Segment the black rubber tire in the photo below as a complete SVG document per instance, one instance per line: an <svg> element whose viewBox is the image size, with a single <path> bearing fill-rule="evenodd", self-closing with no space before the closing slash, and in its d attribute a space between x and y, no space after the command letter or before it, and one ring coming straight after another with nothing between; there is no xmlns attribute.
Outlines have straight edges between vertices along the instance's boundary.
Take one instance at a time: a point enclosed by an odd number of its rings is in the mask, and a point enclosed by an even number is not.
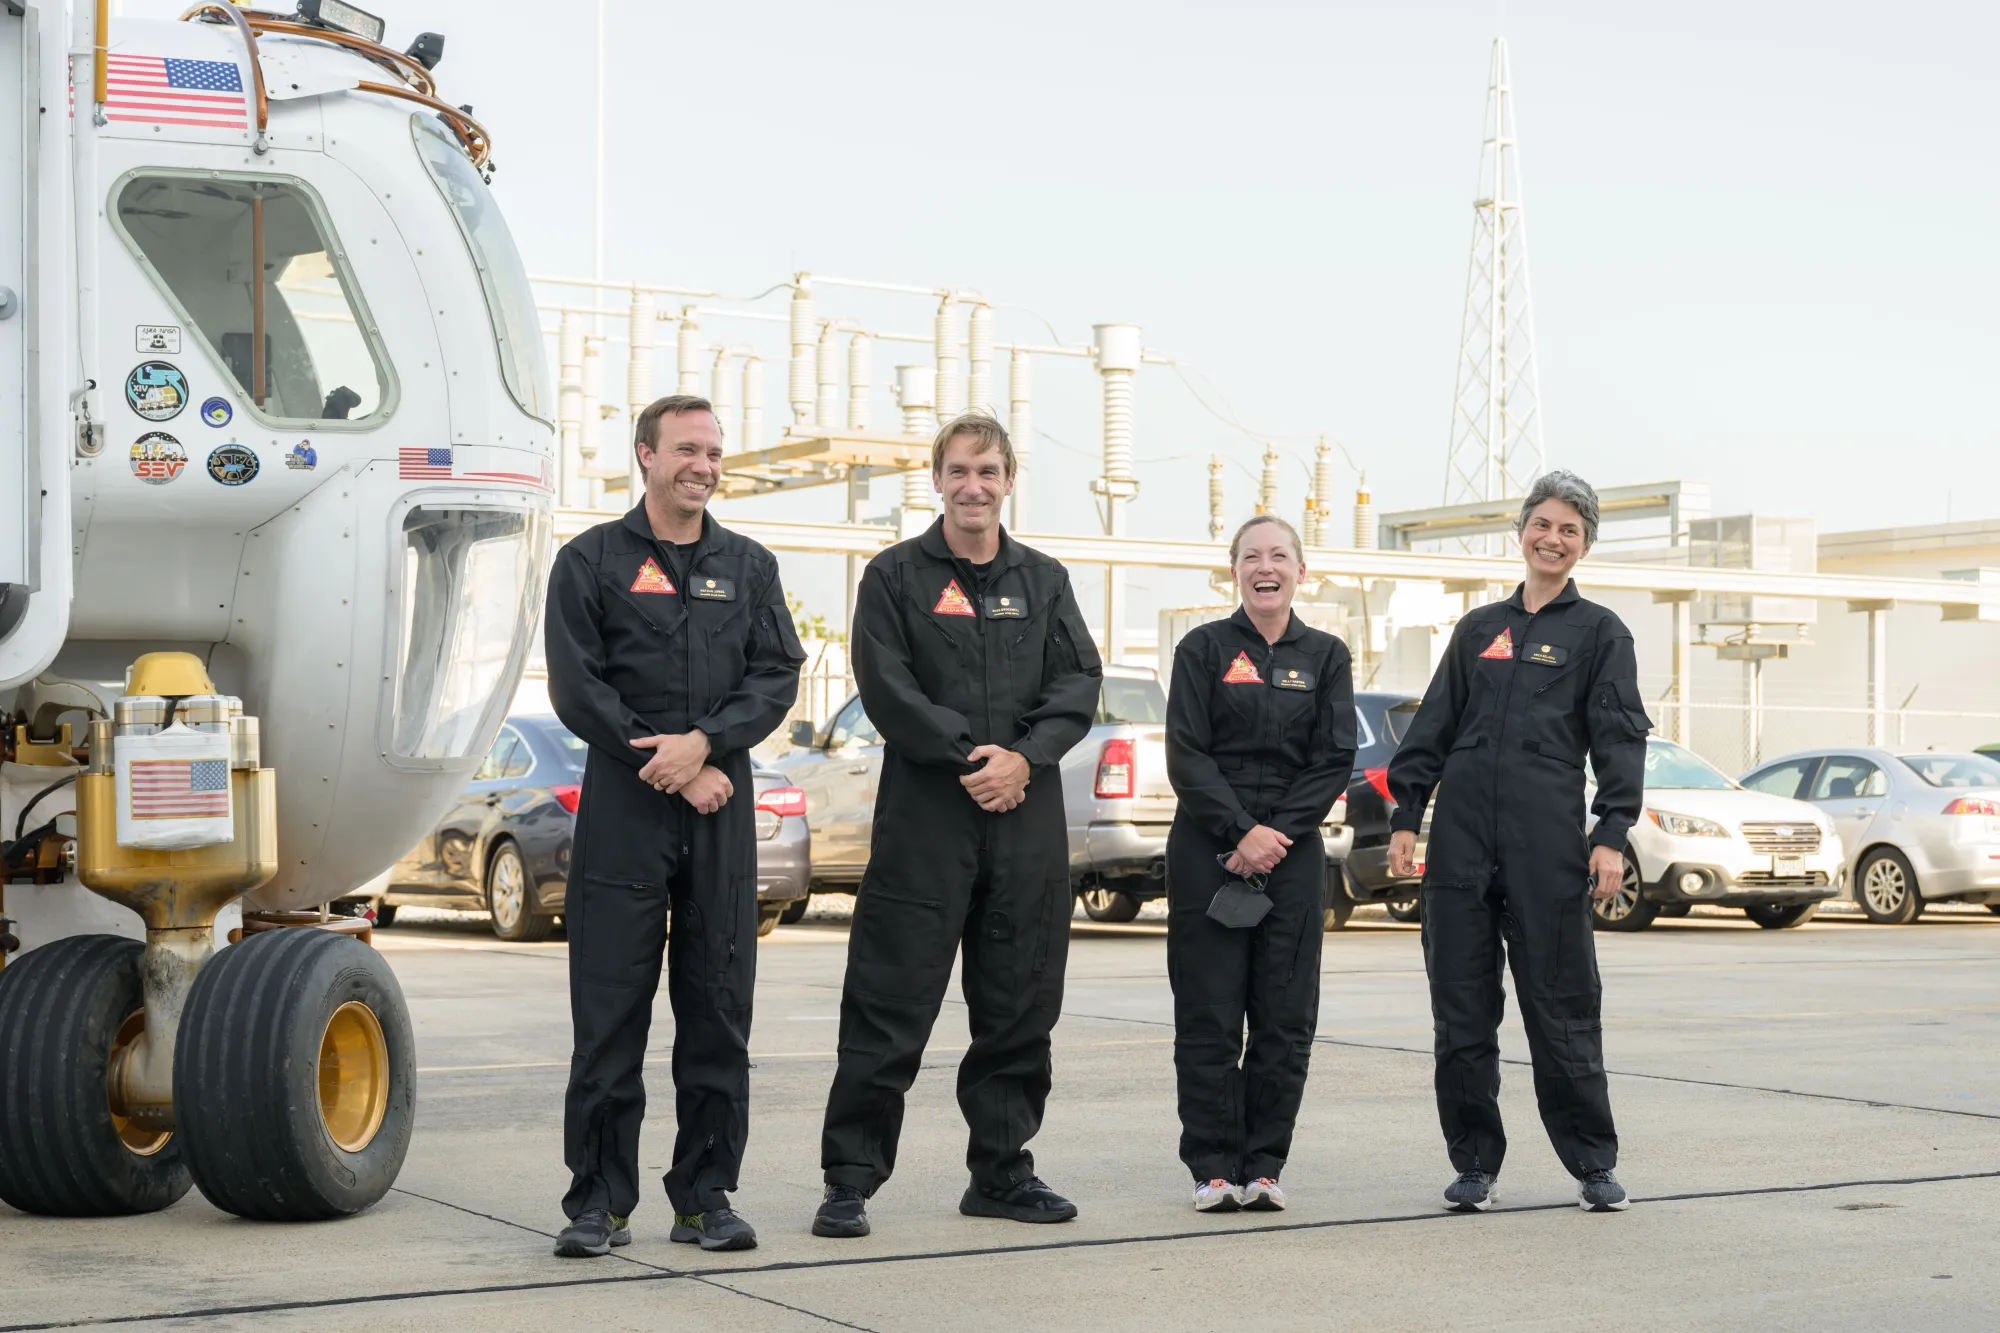
<svg viewBox="0 0 2000 1333"><path fill-rule="evenodd" d="M1986 910L1996 915L2000 915L2000 902L1990 902L1985 904Z"/></svg>
<svg viewBox="0 0 2000 1333"><path fill-rule="evenodd" d="M1923 901L1917 879L1907 858L1894 848L1878 847L1867 854L1856 868L1854 900L1866 918L1874 924L1903 925L1913 923L1922 913ZM1886 862L1891 880L1899 872L1903 891L1900 896L1891 898L1882 909L1871 903L1868 892L1868 882L1872 869Z"/></svg>
<svg viewBox="0 0 2000 1333"><path fill-rule="evenodd" d="M797 899L786 905L779 918L779 923L785 925L794 925L800 923L804 918L810 906L810 896Z"/></svg>
<svg viewBox="0 0 2000 1333"><path fill-rule="evenodd" d="M374 928L385 929L393 926L397 913L397 906L379 901L374 904Z"/></svg>
<svg viewBox="0 0 2000 1333"><path fill-rule="evenodd" d="M1784 905L1760 904L1745 906L1744 911L1746 916L1760 927L1768 929L1789 929L1801 925L1815 915L1818 905L1817 901L1808 903Z"/></svg>
<svg viewBox="0 0 2000 1333"><path fill-rule="evenodd" d="M320 1220L355 1214L377 1202L395 1182L409 1147L415 1111L415 1050L408 1010L394 974L381 954L352 937L309 927L262 931L219 953L198 975L182 1018L174 1080L176 1114L186 1162L201 1193L219 1208L246 1218L276 1221ZM348 1153L333 1142L320 1109L319 1047L334 1011L352 1000L367 1006L379 1023L387 1055L388 1087L383 1117L372 1139L358 1151Z"/></svg>
<svg viewBox="0 0 2000 1333"><path fill-rule="evenodd" d="M1691 915L1692 904L1684 902L1660 904L1657 915L1661 918L1685 918Z"/></svg>
<svg viewBox="0 0 2000 1333"><path fill-rule="evenodd" d="M113 1124L106 1096L106 1069L113 1041L127 1018L142 1007L139 942L110 935L69 936L24 954L0 972L0 1199L24 1212L65 1217L116 1216L158 1211L180 1200L192 1184L183 1156L183 1135L176 1134L145 1157L125 1146Z"/></svg>
<svg viewBox="0 0 2000 1333"><path fill-rule="evenodd" d="M1086 916L1092 921L1106 923L1123 923L1132 921L1139 915L1141 904L1139 899L1130 894L1115 890L1096 889L1087 891L1081 896Z"/></svg>
<svg viewBox="0 0 2000 1333"><path fill-rule="evenodd" d="M1404 923L1415 923L1421 921L1421 894L1419 896L1405 901L1385 903L1385 910L1392 919Z"/></svg>
<svg viewBox="0 0 2000 1333"><path fill-rule="evenodd" d="M1344 864L1337 863L1328 867L1323 898L1323 933L1345 929L1357 905L1351 893Z"/></svg>
<svg viewBox="0 0 2000 1333"><path fill-rule="evenodd" d="M539 942L547 939L553 930L554 918L537 910L535 885L529 881L524 859L517 845L510 838L496 841L488 856L484 884L493 932L499 938L512 942ZM520 883L520 905L517 914L510 919L503 919L502 905L495 900L500 877L506 873L509 862Z"/></svg>
<svg viewBox="0 0 2000 1333"><path fill-rule="evenodd" d="M760 905L758 911L757 934L758 938L765 938L772 934L779 923L784 909L774 905Z"/></svg>
<svg viewBox="0 0 2000 1333"><path fill-rule="evenodd" d="M1628 855L1624 859L1624 873L1620 892L1609 899L1600 900L1593 897L1589 899L1592 924L1597 931L1636 932L1648 928L1659 914L1660 905L1645 898L1643 882L1635 862ZM1623 915L1614 915L1623 906Z"/></svg>

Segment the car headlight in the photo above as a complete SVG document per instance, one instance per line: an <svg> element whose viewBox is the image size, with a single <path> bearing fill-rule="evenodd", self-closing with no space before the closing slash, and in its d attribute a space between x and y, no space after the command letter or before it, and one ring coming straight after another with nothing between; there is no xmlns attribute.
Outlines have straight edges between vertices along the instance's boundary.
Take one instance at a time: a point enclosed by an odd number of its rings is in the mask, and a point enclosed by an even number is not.
<svg viewBox="0 0 2000 1333"><path fill-rule="evenodd" d="M1717 821L1656 810L1648 810L1649 817L1664 831L1675 836L1730 837L1729 830Z"/></svg>

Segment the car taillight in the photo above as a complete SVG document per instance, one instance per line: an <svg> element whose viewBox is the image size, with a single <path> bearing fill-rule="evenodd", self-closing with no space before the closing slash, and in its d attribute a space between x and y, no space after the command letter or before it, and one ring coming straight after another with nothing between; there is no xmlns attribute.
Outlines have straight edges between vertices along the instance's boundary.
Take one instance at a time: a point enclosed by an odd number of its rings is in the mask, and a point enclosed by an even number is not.
<svg viewBox="0 0 2000 1333"><path fill-rule="evenodd" d="M756 802L756 808L780 816L804 816L806 812L806 796L802 789L792 786L771 788L760 795Z"/></svg>
<svg viewBox="0 0 2000 1333"><path fill-rule="evenodd" d="M573 815L577 812L580 800L581 789L580 785L560 785L550 788L551 795L567 812Z"/></svg>
<svg viewBox="0 0 2000 1333"><path fill-rule="evenodd" d="M1952 800L1943 810L1944 814L2000 816L2000 800L1988 797L1962 797Z"/></svg>
<svg viewBox="0 0 2000 1333"><path fill-rule="evenodd" d="M1131 798L1134 794L1134 742L1128 738L1114 738L1104 742L1095 776L1094 795L1098 798Z"/></svg>
<svg viewBox="0 0 2000 1333"><path fill-rule="evenodd" d="M1387 767L1364 769L1364 777L1385 802L1393 805L1393 799L1390 794L1387 781Z"/></svg>

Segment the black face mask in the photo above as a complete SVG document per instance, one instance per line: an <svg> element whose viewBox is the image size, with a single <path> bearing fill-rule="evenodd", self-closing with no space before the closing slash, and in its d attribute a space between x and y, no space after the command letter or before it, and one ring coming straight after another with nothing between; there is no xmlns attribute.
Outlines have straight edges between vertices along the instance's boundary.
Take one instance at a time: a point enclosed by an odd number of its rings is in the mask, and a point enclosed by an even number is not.
<svg viewBox="0 0 2000 1333"><path fill-rule="evenodd" d="M1265 890L1268 883L1268 874L1252 874L1228 880L1215 894L1207 910L1207 915L1225 927L1244 930L1259 924L1272 905ZM1217 855L1218 865L1225 865L1230 854Z"/></svg>

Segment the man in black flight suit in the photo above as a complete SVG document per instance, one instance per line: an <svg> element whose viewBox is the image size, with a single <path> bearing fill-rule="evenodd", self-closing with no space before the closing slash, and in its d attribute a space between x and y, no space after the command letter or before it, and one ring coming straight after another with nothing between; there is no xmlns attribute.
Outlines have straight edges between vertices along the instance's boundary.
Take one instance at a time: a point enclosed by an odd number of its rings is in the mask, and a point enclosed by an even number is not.
<svg viewBox="0 0 2000 1333"><path fill-rule="evenodd" d="M1062 565L1009 539L999 524L1000 503L1011 490L1016 462L1005 429L984 414L965 414L942 427L933 444L933 478L945 512L925 534L893 546L870 562L858 591L851 648L859 694L885 744L870 853L850 933L835 1076L821 1140L826 1193L812 1228L818 1236L866 1236L865 1202L893 1171L904 1106L960 947L972 1042L959 1068L958 1099L970 1130L962 1213L1031 1222L1067 1222L1077 1209L1037 1179L1026 1143L1039 1129L1051 1080L1050 1031L1059 1014L1072 902L1059 759L1086 734L1096 711L1102 671Z"/></svg>
<svg viewBox="0 0 2000 1333"><path fill-rule="evenodd" d="M574 1049L565 1109L564 1159L572 1174L558 1256L596 1256L630 1241L628 1219L638 1200L638 1138L645 1107L642 1066L664 948L675 1028L672 1061L678 1129L665 1187L676 1216L670 1239L713 1249L753 1249L756 1232L729 1208L747 1138L749 1035L755 958L757 890L750 748L770 734L790 711L803 658L772 553L715 523L704 511L720 477L721 432L708 401L679 394L654 402L637 419L635 445L645 484L644 502L625 516L586 531L559 550L550 577L545 628L550 694L557 716L589 746L566 894Z"/></svg>
<svg viewBox="0 0 2000 1333"><path fill-rule="evenodd" d="M1579 1182L1579 1207L1595 1212L1622 1210L1628 1201L1614 1174L1618 1150L1602 1057L1601 994L1587 895L1608 899L1621 884L1627 833L1642 811L1648 720L1638 691L1633 637L1614 612L1579 597L1569 572L1598 535L1598 498L1582 479L1557 470L1534 483L1517 520L1527 577L1512 597L1462 617L1415 718L1389 767L1392 875L1414 874L1415 837L1436 790L1422 892L1422 931L1435 1027L1435 1098L1456 1177L1444 1195L1456 1211L1487 1210L1507 1145L1497 1103L1502 941L1527 1032L1541 1119L1562 1163ZM1597 823L1585 840L1585 752L1595 773Z"/></svg>

